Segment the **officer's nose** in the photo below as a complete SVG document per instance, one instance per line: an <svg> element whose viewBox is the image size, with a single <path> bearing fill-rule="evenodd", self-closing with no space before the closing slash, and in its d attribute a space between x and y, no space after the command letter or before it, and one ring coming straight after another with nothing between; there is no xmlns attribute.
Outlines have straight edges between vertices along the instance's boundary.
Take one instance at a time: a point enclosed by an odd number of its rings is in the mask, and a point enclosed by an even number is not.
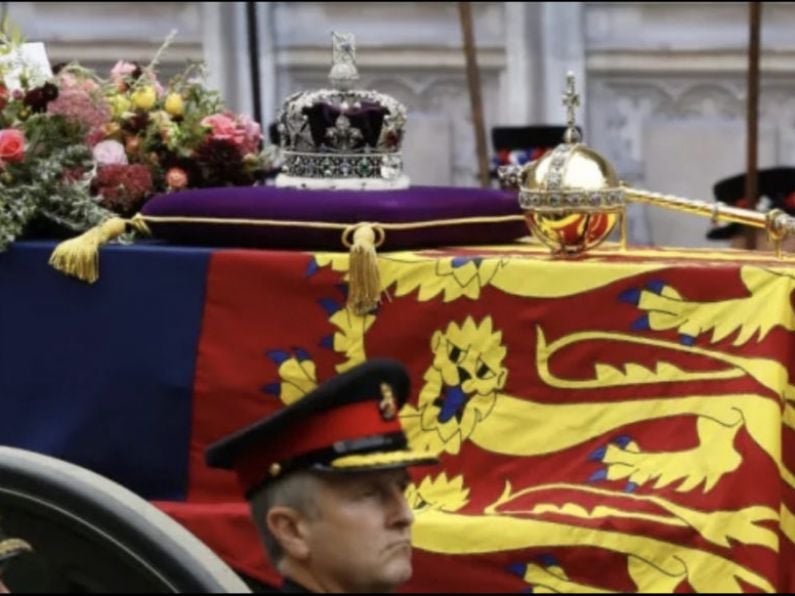
<svg viewBox="0 0 795 596"><path fill-rule="evenodd" d="M399 527L410 527L414 520L414 514L402 490L398 488L394 494L392 519L394 524Z"/></svg>

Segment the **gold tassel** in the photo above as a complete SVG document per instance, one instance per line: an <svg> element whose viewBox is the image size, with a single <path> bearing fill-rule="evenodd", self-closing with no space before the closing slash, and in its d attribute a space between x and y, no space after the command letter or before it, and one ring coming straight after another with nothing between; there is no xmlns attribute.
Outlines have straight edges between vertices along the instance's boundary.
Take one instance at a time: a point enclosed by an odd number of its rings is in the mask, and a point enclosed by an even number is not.
<svg viewBox="0 0 795 596"><path fill-rule="evenodd" d="M99 247L124 234L128 221L114 216L77 237L60 243L55 249L50 257L49 264L57 270L86 282L93 283L99 278Z"/></svg>
<svg viewBox="0 0 795 596"><path fill-rule="evenodd" d="M369 224L361 224L356 227L347 229L343 234L343 241L346 246L350 246L348 306L355 314L364 315L374 310L380 301L381 288L377 257L375 248L383 243L384 233L382 228ZM352 230L353 242L346 240Z"/></svg>

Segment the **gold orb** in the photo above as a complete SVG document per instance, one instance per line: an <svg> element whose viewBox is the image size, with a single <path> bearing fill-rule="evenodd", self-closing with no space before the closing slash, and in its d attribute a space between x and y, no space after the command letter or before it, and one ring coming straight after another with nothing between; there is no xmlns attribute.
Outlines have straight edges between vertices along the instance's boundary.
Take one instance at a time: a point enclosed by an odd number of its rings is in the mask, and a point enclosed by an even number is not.
<svg viewBox="0 0 795 596"><path fill-rule="evenodd" d="M526 165L519 173L519 202L524 212L527 224L531 232L555 254L572 255L594 248L606 239L624 213L625 200L619 179L612 165L599 154L582 143L574 142L564 142L539 159Z"/></svg>

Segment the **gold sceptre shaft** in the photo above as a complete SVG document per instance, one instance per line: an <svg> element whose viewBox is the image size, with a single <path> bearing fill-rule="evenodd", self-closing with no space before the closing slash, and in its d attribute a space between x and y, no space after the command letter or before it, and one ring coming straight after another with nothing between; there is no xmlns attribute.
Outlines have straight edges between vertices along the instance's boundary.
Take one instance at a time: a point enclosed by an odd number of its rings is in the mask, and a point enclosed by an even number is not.
<svg viewBox="0 0 795 596"><path fill-rule="evenodd" d="M766 230L769 238L774 242L777 256L781 257L781 242L787 235L795 233L795 219L778 209L774 209L765 214L756 211L725 205L717 201L711 202L702 201L624 186L626 200L635 202L653 205L678 211L708 217L714 222L737 223Z"/></svg>
<svg viewBox="0 0 795 596"><path fill-rule="evenodd" d="M765 213L730 206L717 202L707 202L634 188L622 182L608 160L582 142L575 121L575 108L580 105L573 73L567 73L563 102L567 112L567 129L562 143L541 157L522 166L505 166L498 169L502 187L518 189L518 200L531 233L544 243L554 255L569 256L581 254L596 247L606 239L617 223L621 223L621 249L627 248L627 221L625 205L628 200L711 218L713 222L737 223L765 230L775 246L777 256L781 257L782 240L789 235L795 235L795 218L778 209Z"/></svg>

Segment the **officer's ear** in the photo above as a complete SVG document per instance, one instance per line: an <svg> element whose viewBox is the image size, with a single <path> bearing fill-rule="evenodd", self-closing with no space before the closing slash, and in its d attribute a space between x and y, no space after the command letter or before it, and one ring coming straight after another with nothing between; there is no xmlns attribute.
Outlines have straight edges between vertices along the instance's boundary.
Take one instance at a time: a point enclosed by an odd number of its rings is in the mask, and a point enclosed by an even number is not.
<svg viewBox="0 0 795 596"><path fill-rule="evenodd" d="M309 554L308 531L308 522L307 517L297 510L286 506L274 506L267 512L265 521L270 532L278 542L286 554L295 559L302 560L307 558Z"/></svg>

